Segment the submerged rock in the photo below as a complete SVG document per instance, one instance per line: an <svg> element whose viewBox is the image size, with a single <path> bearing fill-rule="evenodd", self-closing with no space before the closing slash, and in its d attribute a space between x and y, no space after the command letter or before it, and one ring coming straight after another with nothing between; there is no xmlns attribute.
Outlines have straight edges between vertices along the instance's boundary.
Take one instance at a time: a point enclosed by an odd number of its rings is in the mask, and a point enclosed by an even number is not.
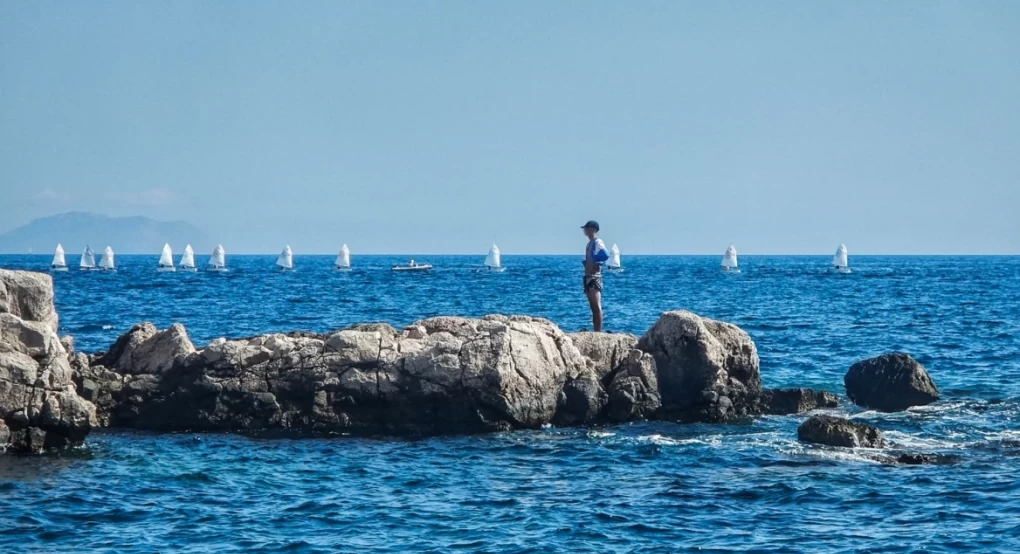
<svg viewBox="0 0 1020 554"><path fill-rule="evenodd" d="M790 389L770 389L764 390L761 397L760 408L762 413L773 415L786 415L803 413L822 408L834 408L839 406L838 396L830 392L803 388L792 388Z"/></svg>
<svg viewBox="0 0 1020 554"><path fill-rule="evenodd" d="M877 427L843 418L826 415L814 415L801 424L798 429L798 439L805 442L834 446L855 448L859 447L870 448L882 448L885 443L882 433Z"/></svg>
<svg viewBox="0 0 1020 554"><path fill-rule="evenodd" d="M72 379L72 370L66 349L57 334L57 318L53 303L52 281L49 275L18 271L0 270L0 450L29 453L39 453L46 449L81 444L96 422L94 405L77 395Z"/></svg>
<svg viewBox="0 0 1020 554"><path fill-rule="evenodd" d="M903 411L913 406L926 405L939 400L939 392L934 382L924 367L908 354L902 353L893 353L862 361L852 366L844 377L844 383L850 400L859 406L889 412Z"/></svg>

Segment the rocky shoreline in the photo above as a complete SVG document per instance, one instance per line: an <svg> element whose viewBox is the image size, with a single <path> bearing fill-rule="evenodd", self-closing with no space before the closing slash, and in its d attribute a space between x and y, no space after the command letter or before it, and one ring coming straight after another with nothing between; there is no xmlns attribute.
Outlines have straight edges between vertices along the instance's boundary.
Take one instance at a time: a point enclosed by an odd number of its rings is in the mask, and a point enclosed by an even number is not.
<svg viewBox="0 0 1020 554"><path fill-rule="evenodd" d="M630 334L566 333L548 320L526 316L433 317L398 330L386 324L361 324L327 334L298 333L268 334L242 339L217 339L197 349L180 323L160 331L150 323L137 324L106 351L90 355L74 351L71 338L59 339L51 278L44 274L0 270L0 446L11 452L32 452L82 443L93 427L129 428L162 431L210 431L249 432L298 431L374 435L471 433L559 426L612 424L640 420L724 422L771 414L795 414L839 405L833 393L803 389L763 389L756 345L740 327L685 311L665 312L641 338ZM858 404L884 409L889 401L926 403L938 398L937 390L921 366L903 354L848 372L847 392ZM846 434L825 434L828 425L803 440L848 446Z"/></svg>

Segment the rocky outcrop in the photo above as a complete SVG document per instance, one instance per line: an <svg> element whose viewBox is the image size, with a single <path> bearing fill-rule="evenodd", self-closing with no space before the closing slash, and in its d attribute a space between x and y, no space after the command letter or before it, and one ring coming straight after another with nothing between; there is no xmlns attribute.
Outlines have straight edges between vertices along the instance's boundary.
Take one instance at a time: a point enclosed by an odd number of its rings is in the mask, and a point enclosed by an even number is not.
<svg viewBox="0 0 1020 554"><path fill-rule="evenodd" d="M67 351L57 334L58 324L53 302L52 280L48 275L17 271L0 270L0 451L37 453L47 449L81 444L96 421L94 406L78 395L72 382L72 372Z"/></svg>
<svg viewBox="0 0 1020 554"><path fill-rule="evenodd" d="M639 341L639 348L653 356L657 367L658 383L663 413L681 420L718 421L729 417L755 414L758 410L762 387L756 346L747 333L735 325L704 318L687 311L673 311L664 313Z"/></svg>
<svg viewBox="0 0 1020 554"><path fill-rule="evenodd" d="M939 392L934 382L923 366L908 354L900 353L893 353L866 360L853 365L844 377L844 382L849 399L859 406L887 412L903 411L910 407L931 404L939 399Z"/></svg>
<svg viewBox="0 0 1020 554"><path fill-rule="evenodd" d="M772 415L783 415L798 414L820 409L838 407L839 403L838 397L831 392L802 388L792 388L788 389L765 389L761 396L759 407L761 413Z"/></svg>
<svg viewBox="0 0 1020 554"><path fill-rule="evenodd" d="M93 363L127 374L160 374L166 372L176 364L180 363L196 351L183 325L176 323L166 330L158 331L152 323L147 322L135 326L117 340L108 352L98 357Z"/></svg>
<svg viewBox="0 0 1020 554"><path fill-rule="evenodd" d="M881 431L873 426L843 418L826 415L813 415L798 427L798 437L801 441L832 446L858 448L880 448L886 445Z"/></svg>

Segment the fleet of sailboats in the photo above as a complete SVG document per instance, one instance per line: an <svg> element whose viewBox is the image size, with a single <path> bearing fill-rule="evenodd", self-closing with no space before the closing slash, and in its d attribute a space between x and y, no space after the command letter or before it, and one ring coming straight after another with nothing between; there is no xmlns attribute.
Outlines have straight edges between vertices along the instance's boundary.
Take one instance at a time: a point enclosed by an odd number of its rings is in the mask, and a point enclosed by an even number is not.
<svg viewBox="0 0 1020 554"><path fill-rule="evenodd" d="M50 271L67 271L67 268L64 249L61 244L58 244L55 250L54 256L50 266Z"/></svg>
<svg viewBox="0 0 1020 554"><path fill-rule="evenodd" d="M504 270L501 264L501 254L497 245L493 243L489 250L485 261L485 265L489 271L493 271L500 272Z"/></svg>
<svg viewBox="0 0 1020 554"><path fill-rule="evenodd" d="M335 261L334 265L337 270L350 270L351 268L350 251L347 245L343 244Z"/></svg>
<svg viewBox="0 0 1020 554"><path fill-rule="evenodd" d="M725 252L721 264L724 271L728 271L739 272L737 252L734 246L730 245Z"/></svg>
<svg viewBox="0 0 1020 554"><path fill-rule="evenodd" d="M172 272L178 269L185 271L197 271L194 252L190 243L186 246L180 259L179 266L175 267L170 243L165 243L162 249L157 268L158 271ZM105 247L98 265L96 261L96 253L87 245L80 256L79 270L95 270L113 271L117 269L114 250L109 246ZM840 244L832 258L830 272L851 273L846 244ZM207 270L215 272L227 272L226 253L222 245L217 245L209 258ZM725 251L721 263L722 269L727 272L740 272L737 249L731 244ZM499 247L494 242L486 254L485 267L490 271L504 271ZM66 253L62 245L57 243L49 269L54 272L67 271ZM351 269L350 249L347 244L343 244L336 257L333 266L335 270L347 271ZM276 266L283 271L294 270L293 251L288 244L277 257ZM619 245L613 243L606 266L608 272L623 272ZM412 259L408 264L392 266L392 270L418 272L432 270L432 264L418 264Z"/></svg>
<svg viewBox="0 0 1020 554"><path fill-rule="evenodd" d="M287 244L277 259L276 265L283 271L293 270L293 253L290 246Z"/></svg>
<svg viewBox="0 0 1020 554"><path fill-rule="evenodd" d="M179 266L182 271L197 271L194 258L194 251L191 245L187 244L181 258Z"/></svg>
<svg viewBox="0 0 1020 554"><path fill-rule="evenodd" d="M176 271L173 261L171 248L169 244L165 243L162 250L158 265L158 271L165 272L172 272Z"/></svg>

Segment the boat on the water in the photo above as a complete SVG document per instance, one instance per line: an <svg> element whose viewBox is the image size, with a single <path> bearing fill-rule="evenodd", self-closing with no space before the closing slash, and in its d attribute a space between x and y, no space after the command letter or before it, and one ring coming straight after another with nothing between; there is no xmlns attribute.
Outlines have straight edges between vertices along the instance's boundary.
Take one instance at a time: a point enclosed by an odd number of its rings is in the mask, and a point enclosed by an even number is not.
<svg viewBox="0 0 1020 554"><path fill-rule="evenodd" d="M335 269L343 271L348 271L351 269L350 252L347 245L343 244L335 261Z"/></svg>
<svg viewBox="0 0 1020 554"><path fill-rule="evenodd" d="M219 272L224 272L228 271L225 261L225 251L222 245L217 245L213 251L208 264L208 271Z"/></svg>
<svg viewBox="0 0 1020 554"><path fill-rule="evenodd" d="M107 246L104 250L99 266L100 269L106 271L116 271L115 258L115 254L111 247Z"/></svg>
<svg viewBox="0 0 1020 554"><path fill-rule="evenodd" d="M392 271L405 272L427 272L432 269L432 265L427 263L425 264L418 264L414 259L410 259L407 265L398 265L392 266Z"/></svg>
<svg viewBox="0 0 1020 554"><path fill-rule="evenodd" d="M485 261L485 265L489 271L500 272L505 271L501 264L501 254L497 245L493 243L489 250Z"/></svg>
<svg viewBox="0 0 1020 554"><path fill-rule="evenodd" d="M835 253L832 263L834 272L845 273L851 273L848 262L848 251L845 244L840 244Z"/></svg>
<svg viewBox="0 0 1020 554"><path fill-rule="evenodd" d="M50 268L51 271L67 271L67 268L65 256L65 251L60 243L56 247L53 259Z"/></svg>
<svg viewBox="0 0 1020 554"><path fill-rule="evenodd" d="M179 268L183 271L197 271L194 258L194 251L191 245L189 243L185 249L180 261Z"/></svg>
<svg viewBox="0 0 1020 554"><path fill-rule="evenodd" d="M160 256L157 270L161 272L172 272L176 271L173 261L171 248L169 244L165 243Z"/></svg>
<svg viewBox="0 0 1020 554"><path fill-rule="evenodd" d="M79 269L82 270L91 270L96 269L96 265L95 254L88 245L81 255Z"/></svg>
<svg viewBox="0 0 1020 554"><path fill-rule="evenodd" d="M734 246L730 245L725 252L721 264L723 270L730 272L739 272L737 252Z"/></svg>
<svg viewBox="0 0 1020 554"><path fill-rule="evenodd" d="M623 272L624 270L621 263L621 255L620 250L617 244L614 243L610 251L610 256L607 262L607 270L611 272Z"/></svg>
<svg viewBox="0 0 1020 554"><path fill-rule="evenodd" d="M281 271L286 271L293 270L293 253L290 246L287 244L277 259L276 265L280 268Z"/></svg>

